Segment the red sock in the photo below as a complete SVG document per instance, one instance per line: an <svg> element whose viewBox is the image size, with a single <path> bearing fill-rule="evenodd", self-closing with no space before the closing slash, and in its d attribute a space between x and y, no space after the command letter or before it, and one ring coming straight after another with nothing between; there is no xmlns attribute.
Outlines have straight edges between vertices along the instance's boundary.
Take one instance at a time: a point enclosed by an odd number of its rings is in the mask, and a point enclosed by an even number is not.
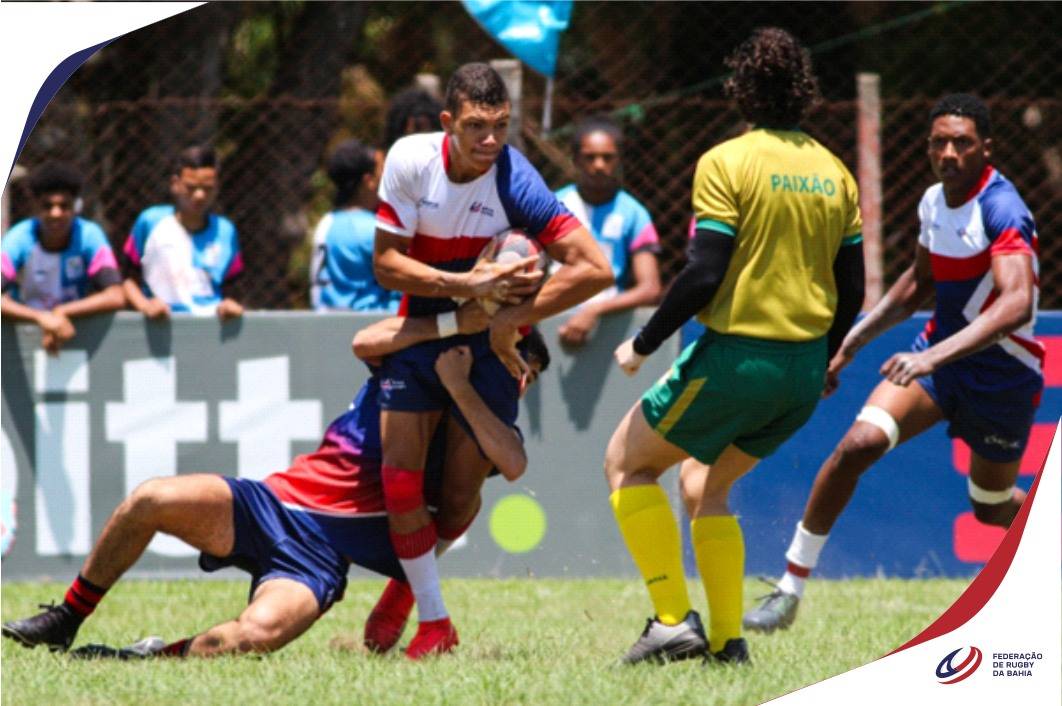
<svg viewBox="0 0 1062 706"><path fill-rule="evenodd" d="M408 534L398 534L393 531L390 532L392 544L399 559L413 559L421 556L434 548L437 542L436 528L434 523L429 523L420 529Z"/></svg>
<svg viewBox="0 0 1062 706"><path fill-rule="evenodd" d="M83 618L88 617L95 609L104 596L108 589L100 587L90 582L79 574L65 594L64 603L76 614Z"/></svg>

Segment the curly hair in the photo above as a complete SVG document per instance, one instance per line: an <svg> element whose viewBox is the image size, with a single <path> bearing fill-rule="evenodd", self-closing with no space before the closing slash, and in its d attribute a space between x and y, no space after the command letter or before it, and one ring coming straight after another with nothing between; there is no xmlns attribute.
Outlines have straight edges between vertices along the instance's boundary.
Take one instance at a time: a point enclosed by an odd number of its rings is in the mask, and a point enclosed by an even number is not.
<svg viewBox="0 0 1062 706"><path fill-rule="evenodd" d="M780 28L757 28L724 62L734 73L723 86L727 96L734 99L744 117L754 124L770 127L790 128L796 126L820 97L818 82L813 72L810 54L790 33Z"/></svg>
<svg viewBox="0 0 1062 706"><path fill-rule="evenodd" d="M60 162L47 162L35 169L30 175L29 184L34 197L39 198L45 195L60 192L67 193L75 198L79 195L83 185L83 179L79 171L72 165Z"/></svg>
<svg viewBox="0 0 1062 706"><path fill-rule="evenodd" d="M415 124L422 119L430 126L430 131L437 131L442 130L439 115L443 107L433 96L423 89L411 88L401 92L393 98L386 114L384 143L385 149L389 149L397 140L407 134L407 128L411 119Z"/></svg>

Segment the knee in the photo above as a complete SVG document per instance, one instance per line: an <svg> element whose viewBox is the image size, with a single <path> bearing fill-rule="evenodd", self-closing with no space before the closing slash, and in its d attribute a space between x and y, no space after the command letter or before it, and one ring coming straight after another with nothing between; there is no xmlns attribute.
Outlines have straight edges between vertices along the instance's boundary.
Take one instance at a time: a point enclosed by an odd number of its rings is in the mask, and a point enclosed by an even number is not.
<svg viewBox="0 0 1062 706"><path fill-rule="evenodd" d="M152 518L157 517L160 511L165 508L169 496L167 480L155 478L141 483L120 506L119 510L122 514L136 518Z"/></svg>
<svg viewBox="0 0 1062 706"><path fill-rule="evenodd" d="M888 437L880 429L867 425L857 425L852 427L842 440L835 454L836 466L839 473L858 476L888 451L890 445Z"/></svg>

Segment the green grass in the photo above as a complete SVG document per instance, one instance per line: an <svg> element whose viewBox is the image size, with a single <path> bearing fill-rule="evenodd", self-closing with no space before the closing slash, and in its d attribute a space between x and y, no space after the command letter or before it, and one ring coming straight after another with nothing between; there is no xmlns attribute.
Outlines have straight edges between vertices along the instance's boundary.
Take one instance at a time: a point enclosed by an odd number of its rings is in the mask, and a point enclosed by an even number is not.
<svg viewBox="0 0 1062 706"><path fill-rule="evenodd" d="M27 650L10 641L2 640L2 704L114 704L137 703L188 704L515 704L756 704L876 659L917 633L954 601L968 583L961 580L863 580L811 582L797 622L790 630L770 636L751 636L752 667L702 666L694 662L617 669L615 662L639 635L651 605L637 580L457 579L444 582L444 591L463 642L455 655L414 664L397 655L377 657L337 644L360 637L362 624L383 582L355 581L340 602L300 639L278 653L262 657L232 657L209 660L79 663L41 648ZM150 633L177 640L237 614L246 598L247 583L227 581L127 581L116 586L78 635L77 643L128 644ZM57 584L11 584L2 586L2 616L4 621L35 613L38 602L61 598L65 586ZM762 584L746 583L746 606L761 593ZM694 604L703 611L703 591L698 583L690 582Z"/></svg>

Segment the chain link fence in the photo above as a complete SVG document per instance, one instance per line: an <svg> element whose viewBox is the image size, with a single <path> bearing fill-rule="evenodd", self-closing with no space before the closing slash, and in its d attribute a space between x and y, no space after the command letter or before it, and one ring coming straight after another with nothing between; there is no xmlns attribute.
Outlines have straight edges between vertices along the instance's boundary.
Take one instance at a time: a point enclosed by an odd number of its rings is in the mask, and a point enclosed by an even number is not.
<svg viewBox="0 0 1062 706"><path fill-rule="evenodd" d="M966 91L984 96L992 109L995 126L995 163L1018 187L1036 217L1041 240L1041 305L1062 308L1062 242L1053 237L1062 225L1062 12L1050 3L630 3L579 2L562 42L554 95L553 133L540 132L545 81L528 70L524 72L523 147L553 187L571 178L566 145L573 122L590 113L611 112L625 127L624 185L650 208L664 242L663 271L668 279L682 267L693 166L701 152L742 130L741 118L722 96L723 57L755 27L775 24L792 30L812 51L824 98L804 126L856 171L857 142L856 74L867 71L880 75L884 265L886 282L891 282L912 260L917 230L916 204L932 178L925 152L929 107L943 92ZM223 162L218 210L235 220L248 268L235 293L253 308L299 308L307 305L308 238L313 224L330 206L330 187L320 168L330 147L351 135L379 144L388 98L426 72L445 78L460 63L506 56L457 3L289 3L213 3L121 38L92 57L63 88L41 118L18 162L28 168L52 158L74 162L86 173L85 214L101 223L119 248L140 209L167 199L171 159L187 143L212 142ZM32 208L24 184L15 181L10 190L13 217L26 216Z"/></svg>

